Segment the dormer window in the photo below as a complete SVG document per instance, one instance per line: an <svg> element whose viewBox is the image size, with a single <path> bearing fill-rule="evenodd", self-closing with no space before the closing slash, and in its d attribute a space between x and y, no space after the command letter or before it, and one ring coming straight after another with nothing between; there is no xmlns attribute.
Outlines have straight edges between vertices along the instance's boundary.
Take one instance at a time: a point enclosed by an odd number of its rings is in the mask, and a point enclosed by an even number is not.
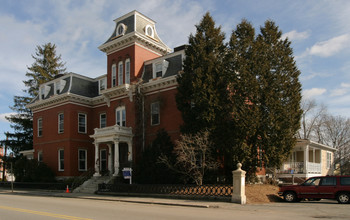
<svg viewBox="0 0 350 220"><path fill-rule="evenodd" d="M105 90L107 87L106 82L106 78L103 78L99 80L99 93L101 93L101 91Z"/></svg>
<svg viewBox="0 0 350 220"><path fill-rule="evenodd" d="M66 81L64 80L60 80L56 82L55 81L54 87L55 85L55 94L60 94L64 88L66 84Z"/></svg>
<svg viewBox="0 0 350 220"><path fill-rule="evenodd" d="M154 31L152 27L153 26L147 25L146 25L145 29L145 33L146 35L151 37L154 38Z"/></svg>
<svg viewBox="0 0 350 220"><path fill-rule="evenodd" d="M50 92L51 88L50 86L45 85L41 87L40 90L40 97L41 99L45 99L45 96L46 98L49 92Z"/></svg>
<svg viewBox="0 0 350 220"><path fill-rule="evenodd" d="M168 67L169 63L168 61L164 60L163 61L154 63L153 66L153 78L163 77Z"/></svg>
<svg viewBox="0 0 350 220"><path fill-rule="evenodd" d="M122 23L121 23L119 24L118 25L116 31L116 36L120 36L125 34L126 30L126 26Z"/></svg>

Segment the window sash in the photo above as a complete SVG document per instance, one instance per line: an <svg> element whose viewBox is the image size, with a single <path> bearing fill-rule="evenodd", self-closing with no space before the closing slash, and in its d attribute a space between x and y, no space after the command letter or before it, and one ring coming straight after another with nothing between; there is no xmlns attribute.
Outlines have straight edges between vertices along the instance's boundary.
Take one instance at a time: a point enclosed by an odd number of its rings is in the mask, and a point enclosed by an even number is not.
<svg viewBox="0 0 350 220"><path fill-rule="evenodd" d="M123 62L119 62L118 67L118 85L122 85L123 83Z"/></svg>
<svg viewBox="0 0 350 220"><path fill-rule="evenodd" d="M101 114L100 115L100 128L102 128L106 127L106 115L107 114L103 113Z"/></svg>
<svg viewBox="0 0 350 220"><path fill-rule="evenodd" d="M158 125L160 122L160 115L159 102L156 102L151 104L151 125Z"/></svg>
<svg viewBox="0 0 350 220"><path fill-rule="evenodd" d="M87 169L87 150L79 149L78 152L78 170L81 171L86 171Z"/></svg>
<svg viewBox="0 0 350 220"><path fill-rule="evenodd" d="M121 108L117 108L116 111L116 124L120 126L125 127L126 125L126 114L125 107L119 107Z"/></svg>
<svg viewBox="0 0 350 220"><path fill-rule="evenodd" d="M42 118L39 118L37 122L38 130L38 134L37 132L38 137L41 137L42 135L42 130L43 132L42 127Z"/></svg>
<svg viewBox="0 0 350 220"><path fill-rule="evenodd" d="M99 92L100 92L106 89L106 78L102 78L104 79L100 79L99 82Z"/></svg>
<svg viewBox="0 0 350 220"><path fill-rule="evenodd" d="M126 60L125 65L125 82L126 84L130 84L130 60L128 60L130 59Z"/></svg>
<svg viewBox="0 0 350 220"><path fill-rule="evenodd" d="M86 123L87 125L86 121L86 117L87 118L86 114L83 114L79 113L78 116L78 132L81 133L86 133L86 129L87 131L86 126L87 128Z"/></svg>
<svg viewBox="0 0 350 220"><path fill-rule="evenodd" d="M62 113L61 112L58 116L58 133L63 133L64 131L64 114Z"/></svg>
<svg viewBox="0 0 350 220"><path fill-rule="evenodd" d="M64 151L65 150L62 149L58 150L58 161L59 165L58 163L59 167L58 166L59 170L60 171L64 171Z"/></svg>
<svg viewBox="0 0 350 220"><path fill-rule="evenodd" d="M116 86L116 66L114 63L112 66L112 79L111 84L112 82L112 87Z"/></svg>

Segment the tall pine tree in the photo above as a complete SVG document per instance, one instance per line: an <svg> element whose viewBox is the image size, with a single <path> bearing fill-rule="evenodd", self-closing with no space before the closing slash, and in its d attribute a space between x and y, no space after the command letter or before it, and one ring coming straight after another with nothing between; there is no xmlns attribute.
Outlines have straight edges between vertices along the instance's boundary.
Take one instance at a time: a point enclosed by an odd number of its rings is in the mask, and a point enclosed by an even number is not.
<svg viewBox="0 0 350 220"><path fill-rule="evenodd" d="M232 117L230 121L230 126L227 126L225 139L231 142L227 144L225 165L227 173L236 167L231 166L239 162L243 163L244 167L248 172L248 174L255 174L256 167L260 165L258 160L257 129L259 126L259 120L257 120L260 116L258 106L258 91L259 85L253 70L254 67L253 56L255 48L255 29L247 20L243 20L232 33L229 43L225 61L225 71L227 80L229 83L228 87L230 92L229 101L227 102L228 110L232 112Z"/></svg>
<svg viewBox="0 0 350 220"><path fill-rule="evenodd" d="M5 118L11 123L10 127L15 131L12 133L8 133L9 140L3 141L3 145L9 146L12 151L16 154L23 150L32 149L33 131L32 112L25 107L30 101L38 95L39 87L41 84L49 81L59 74L64 74L66 70L64 66L65 65L61 60L61 56L56 55L56 44L47 43L42 46L37 46L36 49L35 55L31 55L35 61L28 69L26 76L30 79L23 81L26 87L27 88L23 90L25 94L24 96L14 96L14 105L10 107L16 114L14 114Z"/></svg>
<svg viewBox="0 0 350 220"><path fill-rule="evenodd" d="M184 123L181 129L183 133L195 133L205 128L212 130L221 118L222 104L222 93L226 91L223 86L224 81L223 74L223 59L226 48L223 42L225 36L220 27L215 27L215 23L209 13L206 13L200 23L196 27L197 31L195 35L190 35L189 40L189 44L186 50L186 57L184 61L184 71L178 78L178 91L176 99L178 109L182 112L182 116Z"/></svg>
<svg viewBox="0 0 350 220"><path fill-rule="evenodd" d="M259 85L259 92L258 103L260 114L260 118L258 131L259 137L259 145L265 166L272 167L279 167L282 162L286 160L296 142L296 134L300 126L301 112L300 106L301 96L301 86L299 79L300 72L295 63L291 46L291 42L287 39L282 39L282 33L273 21L266 21L264 27L261 27L261 34L258 35L256 42L256 48L253 55L254 61L254 67L253 71L256 75Z"/></svg>

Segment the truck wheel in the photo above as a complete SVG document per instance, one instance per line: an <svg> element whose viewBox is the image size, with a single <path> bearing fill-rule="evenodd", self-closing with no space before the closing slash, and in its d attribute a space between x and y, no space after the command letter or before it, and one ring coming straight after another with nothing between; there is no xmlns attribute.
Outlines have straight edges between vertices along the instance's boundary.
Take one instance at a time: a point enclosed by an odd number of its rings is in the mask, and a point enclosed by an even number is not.
<svg viewBox="0 0 350 220"><path fill-rule="evenodd" d="M293 192L286 192L284 195L284 200L287 202L295 202L297 201L297 197L295 193Z"/></svg>
<svg viewBox="0 0 350 220"><path fill-rule="evenodd" d="M350 197L349 193L344 192L340 192L337 196L336 198L337 198L338 203L342 204L346 204L350 202Z"/></svg>

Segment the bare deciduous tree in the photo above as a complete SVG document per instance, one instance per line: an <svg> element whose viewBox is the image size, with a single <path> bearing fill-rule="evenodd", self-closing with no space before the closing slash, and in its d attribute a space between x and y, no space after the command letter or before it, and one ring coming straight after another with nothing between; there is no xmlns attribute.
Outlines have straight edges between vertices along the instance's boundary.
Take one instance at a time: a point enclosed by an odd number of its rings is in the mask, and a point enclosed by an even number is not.
<svg viewBox="0 0 350 220"><path fill-rule="evenodd" d="M169 168L186 176L193 180L197 185L203 185L203 180L206 170L213 168L213 169L218 167L218 163L212 156L212 145L209 139L209 131L203 131L193 135L181 135L179 140L177 141L174 149L174 153L176 156L176 164L171 164L168 158L164 155L160 155L158 162L166 164Z"/></svg>
<svg viewBox="0 0 350 220"><path fill-rule="evenodd" d="M322 105L318 105L315 100L311 99L303 99L301 103L301 107L303 111L302 116L301 127L298 133L298 137L302 139L313 139L318 135L316 135L319 131L319 127L322 125L324 116L327 114L327 110L326 106Z"/></svg>

